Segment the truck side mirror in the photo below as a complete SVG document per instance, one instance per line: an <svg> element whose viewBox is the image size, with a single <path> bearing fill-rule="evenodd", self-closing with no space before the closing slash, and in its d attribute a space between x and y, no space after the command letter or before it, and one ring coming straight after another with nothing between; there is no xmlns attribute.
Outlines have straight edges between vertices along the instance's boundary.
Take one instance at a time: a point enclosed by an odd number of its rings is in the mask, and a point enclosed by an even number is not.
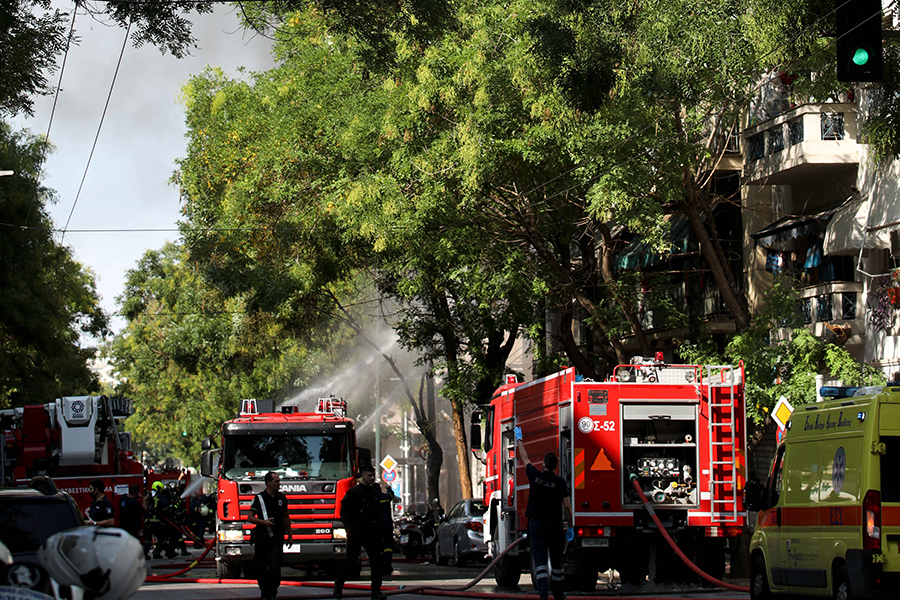
<svg viewBox="0 0 900 600"><path fill-rule="evenodd" d="M210 450L205 450L201 453L200 462L200 472L203 477L216 477L217 473L216 472L218 468L218 457L221 449L208 449Z"/></svg>
<svg viewBox="0 0 900 600"><path fill-rule="evenodd" d="M477 411L472 413L471 419L469 436L472 450L480 449L482 445L481 434L481 421L482 413Z"/></svg>
<svg viewBox="0 0 900 600"><path fill-rule="evenodd" d="M370 465L372 464L372 454L370 449L362 447L357 447L357 462L356 469L357 475L363 466Z"/></svg>
<svg viewBox="0 0 900 600"><path fill-rule="evenodd" d="M208 437L201 440L201 450L205 450L203 451L214 449L215 445L214 441Z"/></svg>
<svg viewBox="0 0 900 600"><path fill-rule="evenodd" d="M761 482L755 479L750 479L745 483L744 500L745 509L752 511L759 511L763 509L763 488Z"/></svg>

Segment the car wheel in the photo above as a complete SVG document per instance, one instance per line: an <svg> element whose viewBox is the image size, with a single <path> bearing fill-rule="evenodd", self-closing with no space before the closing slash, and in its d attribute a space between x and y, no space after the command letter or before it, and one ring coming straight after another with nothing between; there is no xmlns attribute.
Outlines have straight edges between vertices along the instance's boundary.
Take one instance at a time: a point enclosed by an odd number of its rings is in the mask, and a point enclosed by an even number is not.
<svg viewBox="0 0 900 600"><path fill-rule="evenodd" d="M852 596L849 584L849 577L846 565L840 565L835 571L833 577L833 596L834 600L852 600L853 596Z"/></svg>
<svg viewBox="0 0 900 600"><path fill-rule="evenodd" d="M456 566L461 568L466 566L467 562L467 557L463 554L459 545L459 541L455 539L454 542L454 561Z"/></svg>
<svg viewBox="0 0 900 600"><path fill-rule="evenodd" d="M441 551L441 547L440 540L436 538L434 545L434 549L433 553L434 557L434 563L441 566L446 565L448 561L448 557L444 556Z"/></svg>
<svg viewBox="0 0 900 600"><path fill-rule="evenodd" d="M757 555L752 559L750 569L750 592L751 600L771 600L772 595L767 578L765 560L761 555Z"/></svg>

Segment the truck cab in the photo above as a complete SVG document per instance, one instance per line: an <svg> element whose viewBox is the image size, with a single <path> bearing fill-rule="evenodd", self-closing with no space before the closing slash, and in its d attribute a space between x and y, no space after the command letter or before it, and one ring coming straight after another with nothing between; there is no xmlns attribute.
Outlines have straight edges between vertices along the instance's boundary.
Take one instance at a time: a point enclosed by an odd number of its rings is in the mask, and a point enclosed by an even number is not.
<svg viewBox="0 0 900 600"><path fill-rule="evenodd" d="M273 401L244 400L240 416L223 424L220 447L214 448L211 440L205 441L201 465L202 474L217 477L217 572L221 578L237 578L242 572L250 578L254 550L249 540L253 527L247 520L253 498L265 489L264 477L268 471L279 473L282 491L288 499L288 512L291 522L291 548L284 547L284 564L316 566L332 571L342 567L346 554L346 533L340 520L340 499L355 483L361 464L372 461L368 449L357 448L353 422L345 417L346 405L340 398L319 399L316 412L301 413L296 406L285 406L276 413Z"/></svg>

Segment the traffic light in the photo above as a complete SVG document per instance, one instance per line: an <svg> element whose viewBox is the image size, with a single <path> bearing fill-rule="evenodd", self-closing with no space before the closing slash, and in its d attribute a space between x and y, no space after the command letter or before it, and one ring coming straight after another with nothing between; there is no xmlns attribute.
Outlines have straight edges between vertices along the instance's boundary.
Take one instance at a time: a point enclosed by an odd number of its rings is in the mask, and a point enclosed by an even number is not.
<svg viewBox="0 0 900 600"><path fill-rule="evenodd" d="M836 14L836 31L837 77L839 81L850 82L868 82L881 81L883 77L882 38L882 23L881 0L835 0Z"/></svg>

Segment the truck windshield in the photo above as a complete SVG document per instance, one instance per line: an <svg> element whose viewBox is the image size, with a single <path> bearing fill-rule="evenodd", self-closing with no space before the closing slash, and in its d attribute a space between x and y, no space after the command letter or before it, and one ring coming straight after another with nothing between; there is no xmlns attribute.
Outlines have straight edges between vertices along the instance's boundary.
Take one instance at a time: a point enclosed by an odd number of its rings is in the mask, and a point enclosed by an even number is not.
<svg viewBox="0 0 900 600"><path fill-rule="evenodd" d="M225 475L230 478L250 476L262 477L268 470L278 472L283 478L338 479L351 477L351 451L348 434L270 435L249 435L227 436L224 441L223 466Z"/></svg>

